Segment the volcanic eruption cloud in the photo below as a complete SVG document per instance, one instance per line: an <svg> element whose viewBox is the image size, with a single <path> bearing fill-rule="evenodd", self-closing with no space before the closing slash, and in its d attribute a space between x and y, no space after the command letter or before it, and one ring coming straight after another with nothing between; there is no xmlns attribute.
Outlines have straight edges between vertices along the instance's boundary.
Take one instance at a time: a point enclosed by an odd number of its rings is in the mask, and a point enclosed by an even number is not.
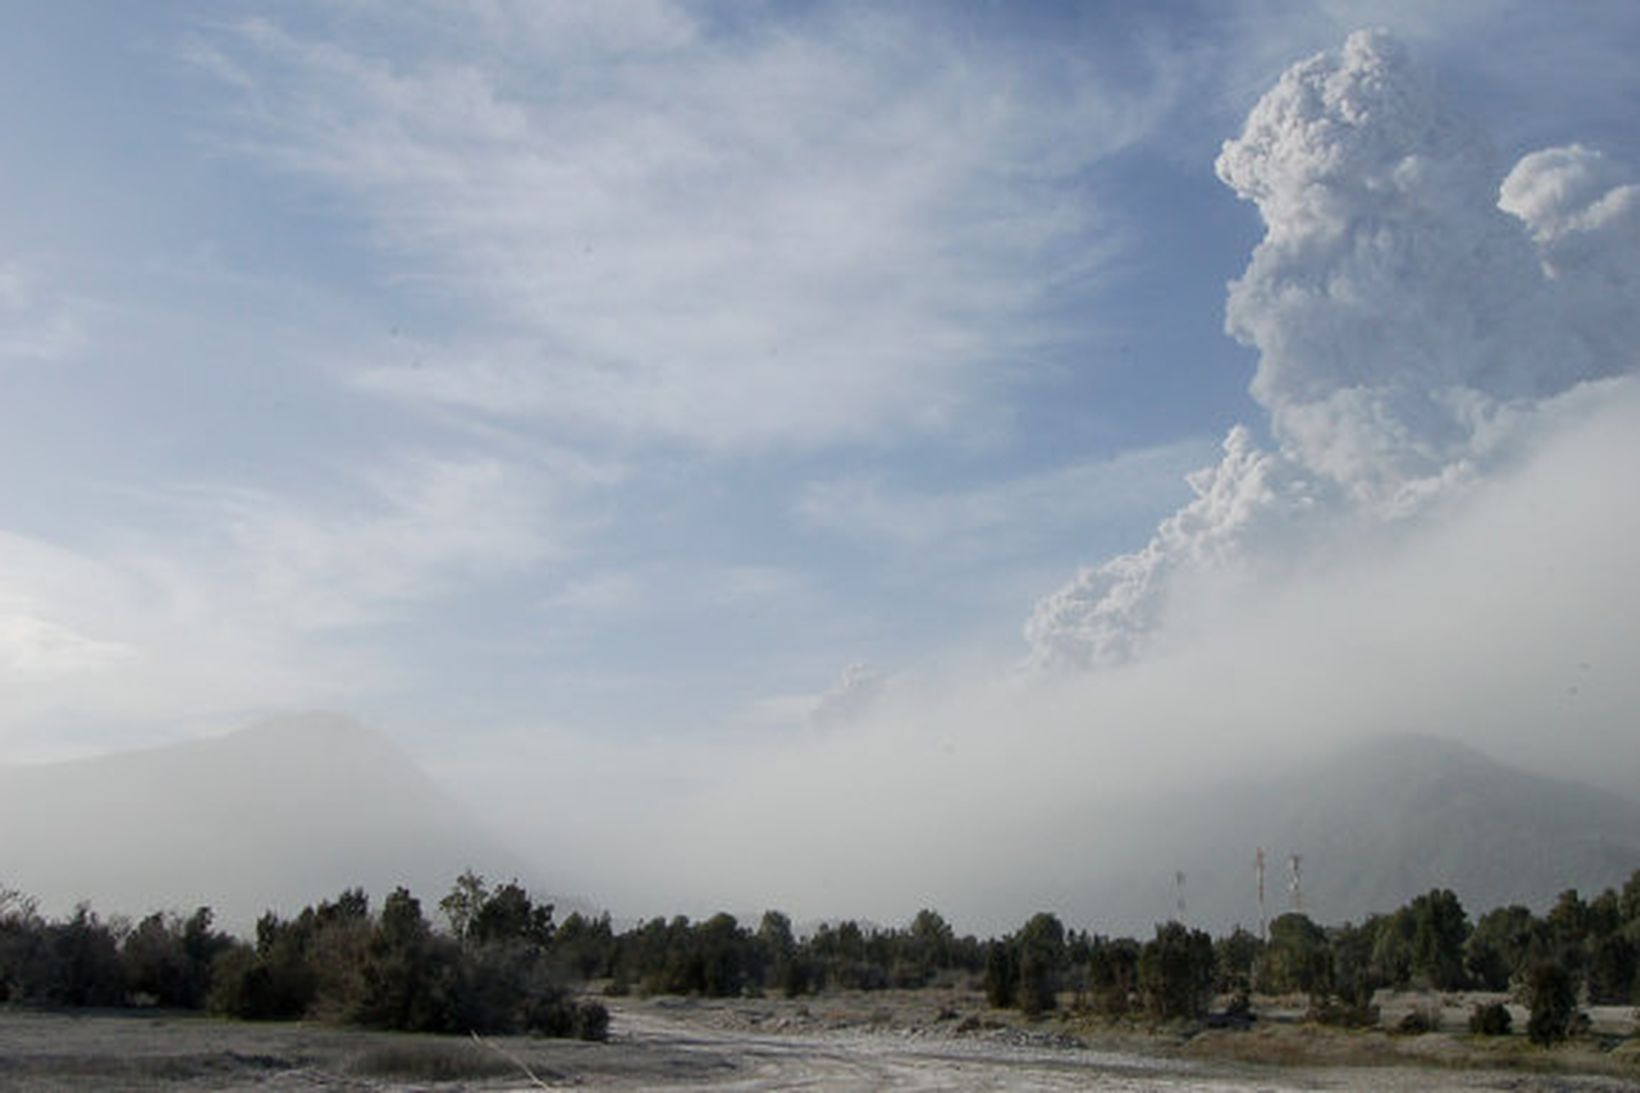
<svg viewBox="0 0 1640 1093"><path fill-rule="evenodd" d="M1226 143L1216 165L1220 179L1259 210L1267 233L1228 296L1227 330L1261 354L1250 391L1268 414L1275 450L1262 450L1242 426L1229 432L1222 462L1191 478L1197 498L1162 524L1146 548L1087 570L1039 604L1025 628L1036 662L1045 666L1098 666L1128 660L1143 651L1164 618L1181 573L1243 565L1283 566L1327 535L1416 520L1455 502L1479 479L1503 466L1583 384L1633 372L1640 338L1640 190L1597 152L1576 145L1533 153L1503 176L1482 136L1444 108L1431 79L1383 32L1358 32L1337 55L1321 55L1292 67L1254 109L1241 136Z"/></svg>
<svg viewBox="0 0 1640 1093"><path fill-rule="evenodd" d="M970 925L1010 928L1026 904L1095 915L1090 882L1146 855L1144 817L1188 798L1189 787L1263 768L1364 733L1421 731L1466 739L1504 760L1619 785L1638 768L1640 593L1634 544L1640 540L1640 382L1640 190L1596 150L1574 145L1533 153L1505 171L1474 128L1444 106L1437 84L1385 33L1357 32L1340 50L1295 64L1258 104L1216 161L1219 178L1258 209L1267 231L1228 296L1226 330L1260 354L1250 389L1269 420L1229 430L1221 462L1190 477L1196 497L1162 523L1144 548L1090 567L1037 604L1025 628L1031 656L1023 669L894 682L847 723L749 755L729 756L690 807L668 815L665 853L634 839L631 859L679 890L738 907L783 906L803 917L847 913L894 921L932 904Z"/></svg>

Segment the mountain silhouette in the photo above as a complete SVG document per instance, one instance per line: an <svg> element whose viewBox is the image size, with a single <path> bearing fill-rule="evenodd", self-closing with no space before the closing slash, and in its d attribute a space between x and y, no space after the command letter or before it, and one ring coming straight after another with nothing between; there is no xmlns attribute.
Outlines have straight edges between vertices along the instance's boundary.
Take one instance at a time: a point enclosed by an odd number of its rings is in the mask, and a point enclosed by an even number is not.
<svg viewBox="0 0 1640 1093"><path fill-rule="evenodd" d="M89 899L97 911L134 914L211 905L223 926L244 931L267 908L288 914L351 886L361 886L377 900L400 884L418 894L430 915L459 872L470 867L493 879L530 879L524 860L446 795L385 736L343 716L308 714L271 720L224 736L68 762L0 768L0 884L36 897L50 914Z"/></svg>

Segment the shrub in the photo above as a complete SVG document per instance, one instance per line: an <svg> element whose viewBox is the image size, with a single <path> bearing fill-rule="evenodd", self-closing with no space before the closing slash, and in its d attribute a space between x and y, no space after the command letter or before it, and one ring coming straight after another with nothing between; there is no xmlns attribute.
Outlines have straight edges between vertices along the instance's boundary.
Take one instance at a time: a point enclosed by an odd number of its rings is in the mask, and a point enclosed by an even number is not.
<svg viewBox="0 0 1640 1093"><path fill-rule="evenodd" d="M1527 1001L1530 1011L1527 1029L1528 1038L1535 1044L1547 1046L1563 1041L1570 1035L1577 1014L1575 982L1569 970L1557 961L1542 961L1532 966L1527 983Z"/></svg>
<svg viewBox="0 0 1640 1093"><path fill-rule="evenodd" d="M471 1042L422 1042L408 1040L403 1042L372 1046L353 1058L348 1068L353 1075L403 1082L410 1081L433 1083L494 1080L518 1077L518 1067L504 1057L496 1055Z"/></svg>
<svg viewBox="0 0 1640 1093"><path fill-rule="evenodd" d="M1441 1017L1440 1004L1434 1001L1417 1005L1403 1017L1396 1027L1397 1032L1410 1035L1421 1035L1437 1031L1440 1026Z"/></svg>
<svg viewBox="0 0 1640 1093"><path fill-rule="evenodd" d="M1156 937L1144 947L1139 960L1138 973L1139 984L1147 1009L1152 1017L1162 1020L1178 1018L1194 1019L1204 1013L1209 1001L1214 981L1215 957L1211 938L1204 932L1190 930L1175 921L1156 927Z"/></svg>
<svg viewBox="0 0 1640 1093"><path fill-rule="evenodd" d="M1311 1007L1308 1018L1324 1025L1346 1028L1368 1028L1376 1026L1380 1019L1380 1010L1377 1005L1352 1003L1339 1000L1329 1000L1317 1007Z"/></svg>
<svg viewBox="0 0 1640 1093"><path fill-rule="evenodd" d="M1014 943L1017 974L1015 1000L1022 1012L1030 1017L1054 1010L1065 953L1065 930L1056 916L1045 912L1034 915L1020 931Z"/></svg>
<svg viewBox="0 0 1640 1093"><path fill-rule="evenodd" d="M1313 1005L1320 1006L1332 989L1332 963L1330 949L1325 932L1305 915L1294 911L1275 918L1269 926L1270 938L1257 968L1257 983L1260 990L1267 993L1303 992L1310 996Z"/></svg>
<svg viewBox="0 0 1640 1093"><path fill-rule="evenodd" d="M1504 1036L1510 1034L1512 1027L1512 1016L1507 1006L1498 1002L1475 1005L1471 1014L1468 1027L1471 1034L1479 1036Z"/></svg>
<svg viewBox="0 0 1640 1093"><path fill-rule="evenodd" d="M32 985L36 996L27 1000L66 1006L117 1006L125 1001L124 971L113 932L84 904L80 904L70 919L45 926L44 939L49 960L45 980Z"/></svg>
<svg viewBox="0 0 1640 1093"><path fill-rule="evenodd" d="M133 997L142 997L162 1006L197 1009L205 1005L210 984L212 964L217 954L231 945L231 938L211 930L212 913L208 907L200 907L186 921L174 915L151 914L127 936L121 949L121 958L127 989Z"/></svg>
<svg viewBox="0 0 1640 1093"><path fill-rule="evenodd" d="M597 1001L587 1000L577 1003L575 1011L574 1034L578 1039L590 1041L607 1041L610 1021L610 1015L608 1009Z"/></svg>
<svg viewBox="0 0 1640 1093"><path fill-rule="evenodd" d="M1623 1004L1634 1000L1634 988L1640 968L1640 949L1625 935L1614 933L1593 941L1589 948L1587 983L1590 1004Z"/></svg>
<svg viewBox="0 0 1640 1093"><path fill-rule="evenodd" d="M1017 993L1018 971L1014 948L1008 941L992 941L988 948L984 982L987 1001L990 1006L1000 1009L1012 1006Z"/></svg>

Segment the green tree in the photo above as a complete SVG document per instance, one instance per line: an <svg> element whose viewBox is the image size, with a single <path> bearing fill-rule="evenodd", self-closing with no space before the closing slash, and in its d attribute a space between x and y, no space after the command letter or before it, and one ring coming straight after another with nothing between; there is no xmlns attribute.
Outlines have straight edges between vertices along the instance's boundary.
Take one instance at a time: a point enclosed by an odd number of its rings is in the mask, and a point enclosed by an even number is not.
<svg viewBox="0 0 1640 1093"><path fill-rule="evenodd" d="M472 912L461 937L464 942L481 945L497 942L519 942L538 950L544 950L551 944L554 932L552 904L535 904L526 890L514 879L484 896Z"/></svg>
<svg viewBox="0 0 1640 1093"><path fill-rule="evenodd" d="M1332 990L1344 1004L1360 1014L1365 1014L1379 985L1373 973L1372 955L1376 940L1376 930L1372 925L1355 926L1347 923L1330 931L1328 937L1332 975Z"/></svg>
<svg viewBox="0 0 1640 1093"><path fill-rule="evenodd" d="M1483 989L1498 991L1508 989L1512 981L1523 977L1533 959L1547 954L1550 948L1546 929L1525 906L1512 905L1490 911L1481 916L1465 943L1465 965L1470 976Z"/></svg>
<svg viewBox="0 0 1640 1093"><path fill-rule="evenodd" d="M1017 1003L1023 1013L1032 1017L1055 1009L1062 970L1064 966L1065 932L1061 921L1053 914L1044 912L1033 916L1017 935L1018 988Z"/></svg>
<svg viewBox="0 0 1640 1093"><path fill-rule="evenodd" d="M1437 889L1416 898L1411 905L1413 924L1411 972L1414 977L1442 990L1456 990L1466 986L1464 970L1464 946L1470 931L1467 916L1455 893L1447 889Z"/></svg>
<svg viewBox="0 0 1640 1093"><path fill-rule="evenodd" d="M1640 967L1640 948L1623 933L1611 933L1594 940L1589 946L1585 978L1590 1004L1623 1005L1635 999L1635 988Z"/></svg>
<svg viewBox="0 0 1640 1093"><path fill-rule="evenodd" d="M45 932L46 947L50 955L50 975L38 1000L50 1005L75 1006L117 1006L125 1001L124 969L119 957L118 944L111 929L83 902L67 920L50 925Z"/></svg>
<svg viewBox="0 0 1640 1093"><path fill-rule="evenodd" d="M779 910L766 910L761 918L754 939L761 971L760 982L777 984L788 997L795 997L807 989L806 977L800 967L798 956L798 946L789 917Z"/></svg>
<svg viewBox="0 0 1640 1093"><path fill-rule="evenodd" d="M1566 1040L1577 1012L1575 978L1565 966L1555 960L1543 960L1534 965L1529 974L1527 1000L1530 1012L1527 1029L1529 1040L1541 1046L1547 1046Z"/></svg>
<svg viewBox="0 0 1640 1093"><path fill-rule="evenodd" d="M488 884L482 876L470 868L463 871L453 884L451 891L442 898L439 905L456 940L463 942L469 941L469 933L472 923L489 898Z"/></svg>
<svg viewBox="0 0 1640 1093"><path fill-rule="evenodd" d="M209 908L201 907L185 920L175 915L153 914L142 920L123 941L120 954L127 988L134 995L144 996L160 1006L195 1009L204 1006L210 982L211 967L217 953L229 944L228 938L211 930L212 913Z"/></svg>
<svg viewBox="0 0 1640 1093"><path fill-rule="evenodd" d="M1625 926L1640 928L1640 869L1635 869L1624 885L1619 897L1619 910Z"/></svg>
<svg viewBox="0 0 1640 1093"><path fill-rule="evenodd" d="M1385 986L1403 988L1409 985L1412 976L1413 946L1416 924L1410 908L1402 907L1390 915L1378 916L1368 921L1374 928L1374 945L1371 960L1371 973L1375 981Z"/></svg>
<svg viewBox="0 0 1640 1093"><path fill-rule="evenodd" d="M1215 942L1216 990L1228 994L1248 994L1252 991L1254 970L1263 950L1263 944L1257 936L1238 925L1227 935Z"/></svg>
<svg viewBox="0 0 1640 1093"><path fill-rule="evenodd" d="M1142 948L1136 940L1128 938L1109 939L1102 936L1096 936L1090 939L1088 961L1088 981L1095 1009L1107 1015L1118 1016L1129 1012L1131 999L1138 989L1138 966Z"/></svg>
<svg viewBox="0 0 1640 1093"><path fill-rule="evenodd" d="M1011 939L992 940L988 947L985 967L984 986L988 1004L994 1008L1009 1008L1015 1005L1018 996L1019 970L1016 948Z"/></svg>
<svg viewBox="0 0 1640 1093"><path fill-rule="evenodd" d="M1155 938L1144 946L1139 959L1138 974L1139 987L1147 1010L1153 1018L1164 1020L1180 1018L1195 1019L1205 1012L1212 995L1215 965L1213 943L1210 935L1198 930L1191 930L1176 921L1157 926Z"/></svg>
<svg viewBox="0 0 1640 1093"><path fill-rule="evenodd" d="M1302 992L1309 995L1313 1006L1320 1007L1330 990L1332 971L1327 937L1322 929L1302 913L1288 912L1270 923L1270 936L1258 974L1259 988L1266 993Z"/></svg>
<svg viewBox="0 0 1640 1093"><path fill-rule="evenodd" d="M610 919L607 913L591 919L574 911L556 929L552 936L552 951L555 964L582 982L595 977L614 974L614 965L616 945Z"/></svg>
<svg viewBox="0 0 1640 1093"><path fill-rule="evenodd" d="M735 918L725 913L718 913L696 927L692 941L698 955L701 992L710 997L731 997L739 995L747 984L746 958L749 945L746 931L740 928Z"/></svg>
<svg viewBox="0 0 1640 1093"><path fill-rule="evenodd" d="M944 918L935 911L926 908L919 911L912 921L903 945L903 960L910 970L899 978L915 981L915 985L926 983L936 971L951 967L955 942L954 932Z"/></svg>
<svg viewBox="0 0 1640 1093"><path fill-rule="evenodd" d="M420 903L406 888L399 887L385 900L369 943L363 974L363 994L354 1019L364 1025L402 1031L466 1031L457 1028L456 981L459 969L458 950L453 940L435 937L422 914Z"/></svg>

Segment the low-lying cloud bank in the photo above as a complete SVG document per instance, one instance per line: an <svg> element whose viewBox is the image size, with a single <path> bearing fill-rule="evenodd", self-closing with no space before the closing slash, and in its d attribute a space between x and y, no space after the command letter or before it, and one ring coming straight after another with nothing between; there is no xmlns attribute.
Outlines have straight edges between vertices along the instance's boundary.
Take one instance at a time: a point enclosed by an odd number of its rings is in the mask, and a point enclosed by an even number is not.
<svg viewBox="0 0 1640 1093"><path fill-rule="evenodd" d="M1282 768L1360 734L1417 731L1462 738L1503 759L1624 789L1640 762L1633 712L1640 707L1640 586L1631 545L1640 537L1640 383L1635 377L1640 267L1640 191L1597 152L1574 145L1528 156L1507 173L1496 169L1484 140L1444 107L1433 82L1384 34L1357 33L1340 52L1296 64L1259 104L1217 164L1224 182L1257 205L1269 231L1229 296L1227 329L1262 353L1251 390L1269 415L1270 448L1245 426L1230 431L1221 462L1191 478L1198 497L1162 524L1148 547L1089 569L1038 605L1029 623L1031 670L875 680L872 696L805 736L649 763L657 792L609 821L598 841L547 838L544 851L577 872L571 881L628 913L782 906L802 917L853 915L894 922L932 904L972 929L1011 928L1028 907L1056 907L1078 922L1099 921L1098 877L1145 866L1151 820L1186 807L1199 787L1241 774ZM583 777L564 780L560 809L586 815L608 787ZM607 777L631 785L625 760L607 765Z"/></svg>
<svg viewBox="0 0 1640 1093"><path fill-rule="evenodd" d="M1199 576L1165 621L1169 643L1142 661L1100 673L897 684L857 720L796 741L717 756L715 770L696 768L694 788L630 829L631 844L608 847L621 888L673 893L686 909L785 907L803 916L864 915L895 922L930 904L979 929L1012 927L1029 907L1054 906L1078 921L1100 921L1099 875L1130 876L1152 855L1151 872L1170 875L1175 849L1153 839L1156 820L1191 809L1197 792L1234 777L1280 771L1361 735L1423 731L1466 740L1500 759L1625 789L1640 761L1632 720L1640 698L1632 651L1640 646L1640 596L1631 547L1640 533L1640 501L1619 468L1636 465L1640 384L1620 379L1551 406L1529 458L1471 489L1461 503L1412 527L1379 528L1288 569L1281 578Z"/></svg>

